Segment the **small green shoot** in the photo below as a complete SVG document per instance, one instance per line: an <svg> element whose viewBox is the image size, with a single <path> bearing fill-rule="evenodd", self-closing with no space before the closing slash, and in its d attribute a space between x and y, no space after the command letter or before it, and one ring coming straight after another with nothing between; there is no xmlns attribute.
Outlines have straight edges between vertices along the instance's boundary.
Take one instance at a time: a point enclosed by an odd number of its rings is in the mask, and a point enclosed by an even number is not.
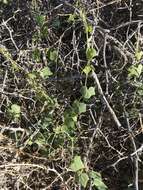
<svg viewBox="0 0 143 190"><path fill-rule="evenodd" d="M142 59L143 55L143 51L136 51L135 56L136 60L139 61Z"/></svg>
<svg viewBox="0 0 143 190"><path fill-rule="evenodd" d="M8 111L13 118L16 119L20 118L21 112L21 107L20 106L16 104L12 104L9 110Z"/></svg>
<svg viewBox="0 0 143 190"><path fill-rule="evenodd" d="M45 21L45 15L36 15L35 18L37 23L39 27L42 27Z"/></svg>
<svg viewBox="0 0 143 190"><path fill-rule="evenodd" d="M40 73L40 76L44 79L50 78L48 77L52 75L53 75L53 74L50 69L49 67L43 67L45 68L41 69L39 73Z"/></svg>
<svg viewBox="0 0 143 190"><path fill-rule="evenodd" d="M55 50L52 51L51 49L49 56L49 59L54 62L56 62L58 58L58 52Z"/></svg>
<svg viewBox="0 0 143 190"><path fill-rule="evenodd" d="M128 70L129 74L128 72L128 75L131 79L131 77L139 78L142 73L143 69L143 65L141 64L135 64L137 65L132 65Z"/></svg>

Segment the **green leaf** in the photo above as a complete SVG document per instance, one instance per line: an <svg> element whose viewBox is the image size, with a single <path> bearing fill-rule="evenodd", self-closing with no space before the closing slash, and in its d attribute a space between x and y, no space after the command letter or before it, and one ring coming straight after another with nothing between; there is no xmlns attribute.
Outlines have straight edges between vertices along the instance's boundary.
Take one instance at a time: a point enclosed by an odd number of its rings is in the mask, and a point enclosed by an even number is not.
<svg viewBox="0 0 143 190"><path fill-rule="evenodd" d="M89 87L88 92L90 97L95 95L95 87Z"/></svg>
<svg viewBox="0 0 143 190"><path fill-rule="evenodd" d="M46 145L46 139L44 137L41 136L37 137L38 138L34 141L38 146L42 146Z"/></svg>
<svg viewBox="0 0 143 190"><path fill-rule="evenodd" d="M78 116L76 115L74 116L72 116L73 121L76 122L77 122L77 120Z"/></svg>
<svg viewBox="0 0 143 190"><path fill-rule="evenodd" d="M141 60L143 55L143 51L138 51L135 53L135 57L137 61L140 61Z"/></svg>
<svg viewBox="0 0 143 190"><path fill-rule="evenodd" d="M79 109L79 114L86 112L86 104L84 103L79 103L78 107Z"/></svg>
<svg viewBox="0 0 143 190"><path fill-rule="evenodd" d="M30 138L27 143L30 147L33 143L33 142Z"/></svg>
<svg viewBox="0 0 143 190"><path fill-rule="evenodd" d="M92 186L94 186L99 190L107 190L107 187L102 180L103 179L94 179Z"/></svg>
<svg viewBox="0 0 143 190"><path fill-rule="evenodd" d="M86 33L92 33L93 29L92 25L88 25L87 23L86 28Z"/></svg>
<svg viewBox="0 0 143 190"><path fill-rule="evenodd" d="M75 156L70 166L70 169L75 172L76 172L80 170L85 168L85 167L82 161L80 156Z"/></svg>
<svg viewBox="0 0 143 190"><path fill-rule="evenodd" d="M55 50L51 51L50 52L50 57L49 55L50 60L56 62L58 57L58 52Z"/></svg>
<svg viewBox="0 0 143 190"><path fill-rule="evenodd" d="M83 72L87 75L93 70L92 66L88 64L88 66L87 64L83 70Z"/></svg>
<svg viewBox="0 0 143 190"><path fill-rule="evenodd" d="M41 60L40 55L41 57L41 53L40 50L36 48L32 53L32 56L35 61L40 62Z"/></svg>
<svg viewBox="0 0 143 190"><path fill-rule="evenodd" d="M85 86L84 85L81 89L81 93L83 97L83 98L88 99L89 99L93 96L95 95L95 88L93 87L89 87L89 89Z"/></svg>
<svg viewBox="0 0 143 190"><path fill-rule="evenodd" d="M85 11L81 10L80 10L79 14L80 12L80 16L83 22L86 22L86 16Z"/></svg>
<svg viewBox="0 0 143 190"><path fill-rule="evenodd" d="M45 15L36 15L35 19L36 19L37 24L41 27L42 27L45 21Z"/></svg>
<svg viewBox="0 0 143 190"><path fill-rule="evenodd" d="M89 178L87 174L85 173L81 173L81 175L79 177L79 182L85 189L89 180Z"/></svg>
<svg viewBox="0 0 143 190"><path fill-rule="evenodd" d="M27 74L29 75L27 75L29 79L34 80L37 78L36 73L34 72L30 73Z"/></svg>
<svg viewBox="0 0 143 190"><path fill-rule="evenodd" d="M142 64L139 64L137 68L138 75L140 76L142 72L143 66Z"/></svg>
<svg viewBox="0 0 143 190"><path fill-rule="evenodd" d="M92 60L96 55L97 57L97 53L95 49L93 48L88 48L86 52L86 56L88 61L92 61Z"/></svg>
<svg viewBox="0 0 143 190"><path fill-rule="evenodd" d="M80 114L86 112L86 104L78 101L76 101L78 100L74 101L73 106L74 111L78 114Z"/></svg>
<svg viewBox="0 0 143 190"><path fill-rule="evenodd" d="M75 130L75 128L78 116L76 112L75 114L75 111L72 107L71 109L67 109L64 113L64 125L67 126L68 129L71 130Z"/></svg>
<svg viewBox="0 0 143 190"><path fill-rule="evenodd" d="M14 113L18 114L22 111L19 110L21 110L19 105L15 104L14 103L11 107L11 109Z"/></svg>
<svg viewBox="0 0 143 190"><path fill-rule="evenodd" d="M65 132L69 134L70 134L71 130L69 132L69 130L68 126L64 124L64 125L61 126L61 133L65 133Z"/></svg>
<svg viewBox="0 0 143 190"><path fill-rule="evenodd" d="M99 172L91 171L90 171L89 175L92 179L101 178L101 174Z"/></svg>
<svg viewBox="0 0 143 190"><path fill-rule="evenodd" d="M48 27L47 26L43 26L41 30L41 36L42 38L46 38L48 35Z"/></svg>
<svg viewBox="0 0 143 190"><path fill-rule="evenodd" d="M40 71L40 76L44 79L46 79L53 74L50 69L49 67L45 67L41 70Z"/></svg>
<svg viewBox="0 0 143 190"><path fill-rule="evenodd" d="M64 124L69 128L74 129L75 127L75 123L73 119L69 117L70 118L66 118Z"/></svg>
<svg viewBox="0 0 143 190"><path fill-rule="evenodd" d="M68 22L74 22L75 20L76 15L74 14L70 14L68 20Z"/></svg>
<svg viewBox="0 0 143 190"><path fill-rule="evenodd" d="M132 65L128 70L129 72L128 76L131 77L135 77L139 78L142 73L143 67L143 65L141 64L137 64L139 65Z"/></svg>
<svg viewBox="0 0 143 190"><path fill-rule="evenodd" d="M19 118L20 116L21 111L21 107L20 106L16 104L12 104L10 110L9 111L13 116L15 118Z"/></svg>
<svg viewBox="0 0 143 190"><path fill-rule="evenodd" d="M107 190L108 188L104 183L102 180L101 174L97 172L93 171L90 171L89 174L90 179L91 177L92 186L94 186L99 190Z"/></svg>

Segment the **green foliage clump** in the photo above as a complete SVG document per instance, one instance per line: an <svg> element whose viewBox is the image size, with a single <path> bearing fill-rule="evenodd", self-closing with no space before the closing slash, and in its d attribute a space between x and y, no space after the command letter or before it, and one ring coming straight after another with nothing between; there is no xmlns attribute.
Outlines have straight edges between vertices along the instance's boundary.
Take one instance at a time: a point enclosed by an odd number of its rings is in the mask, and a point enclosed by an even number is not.
<svg viewBox="0 0 143 190"><path fill-rule="evenodd" d="M55 0L45 1L38 0L22 1L0 0L0 98L0 146L5 141L1 139L1 135L11 140L8 146L0 147L2 153L0 163L5 182L4 186L0 181L0 189L15 189L19 188L40 189L51 188L64 189L92 189L96 190L119 189L126 189L133 184L137 184L137 178L142 170L141 162L137 163L141 158L140 153L142 142L142 110L143 88L143 52L141 32L142 24L138 18L142 15L135 9L142 3L134 1L115 1L111 2L91 1L59 1ZM109 175L115 173L115 168L119 171L114 177ZM116 127L117 121L121 122L121 127ZM134 169L138 167L138 175ZM129 157L133 161L131 164ZM117 180L117 184L112 183Z"/></svg>

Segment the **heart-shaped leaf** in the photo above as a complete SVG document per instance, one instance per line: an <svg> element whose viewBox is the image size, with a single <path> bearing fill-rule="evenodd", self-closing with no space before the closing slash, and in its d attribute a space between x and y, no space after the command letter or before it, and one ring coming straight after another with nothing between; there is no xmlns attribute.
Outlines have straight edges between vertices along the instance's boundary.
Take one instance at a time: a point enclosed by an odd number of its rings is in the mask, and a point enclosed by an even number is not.
<svg viewBox="0 0 143 190"><path fill-rule="evenodd" d="M80 170L85 168L85 167L82 161L80 156L75 156L70 166L70 169L75 172L76 172Z"/></svg>
<svg viewBox="0 0 143 190"><path fill-rule="evenodd" d="M86 104L78 101L76 101L78 100L74 101L73 106L74 111L78 114L80 114L86 112Z"/></svg>
<svg viewBox="0 0 143 190"><path fill-rule="evenodd" d="M90 87L88 88L85 86L84 85L81 89L81 93L83 97L83 98L88 99L95 95L95 88L94 87Z"/></svg>
<svg viewBox="0 0 143 190"><path fill-rule="evenodd" d="M88 48L86 52L86 56L88 61L92 61L92 60L96 55L97 57L97 53L95 49L93 48Z"/></svg>

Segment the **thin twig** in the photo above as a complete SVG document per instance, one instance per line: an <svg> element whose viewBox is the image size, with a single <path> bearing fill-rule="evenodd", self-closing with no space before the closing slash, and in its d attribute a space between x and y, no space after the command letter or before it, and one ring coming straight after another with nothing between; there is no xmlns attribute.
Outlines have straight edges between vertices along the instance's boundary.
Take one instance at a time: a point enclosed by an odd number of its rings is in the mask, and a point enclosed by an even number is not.
<svg viewBox="0 0 143 190"><path fill-rule="evenodd" d="M98 78L96 73L94 72L93 71L92 75L97 85L99 93L102 97L102 98L104 101L110 113L116 124L119 128L122 126L116 115L114 111L108 102L104 94L101 86Z"/></svg>
<svg viewBox="0 0 143 190"><path fill-rule="evenodd" d="M59 173L53 168L43 166L36 164L21 163L16 164L10 163L11 164L6 164L0 165L1 170L3 168L19 167L32 167L33 168L34 167L45 170L45 171L50 172L54 172L61 180L62 182L63 180L63 179Z"/></svg>
<svg viewBox="0 0 143 190"><path fill-rule="evenodd" d="M103 53L104 65L105 69L106 81L106 94L108 97L109 93L109 80L108 71L106 59L106 47L107 43L106 34L105 32L104 46L103 49Z"/></svg>
<svg viewBox="0 0 143 190"><path fill-rule="evenodd" d="M10 37L10 38L14 46L17 51L18 52L19 52L19 48L17 47L16 43L13 38L12 31L13 30L9 28L7 24L7 22L3 21L2 25L6 27L5 28L8 30Z"/></svg>
<svg viewBox="0 0 143 190"><path fill-rule="evenodd" d="M139 176L138 177L139 173L139 166L138 162L139 158L138 157L136 144L134 138L134 137L130 124L127 112L125 111L127 110L124 110L124 114L126 121L128 130L130 134L131 138L130 137L132 145L133 146L134 154L132 154L133 156L134 172L134 184L135 190L139 190L139 184L138 180Z"/></svg>

